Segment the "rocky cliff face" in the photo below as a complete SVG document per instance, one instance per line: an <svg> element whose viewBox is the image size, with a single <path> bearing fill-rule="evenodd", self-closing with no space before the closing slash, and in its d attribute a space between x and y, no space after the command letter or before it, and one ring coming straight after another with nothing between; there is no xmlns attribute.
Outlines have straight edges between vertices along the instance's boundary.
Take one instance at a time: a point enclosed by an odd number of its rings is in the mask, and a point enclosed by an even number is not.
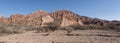
<svg viewBox="0 0 120 43"><path fill-rule="evenodd" d="M43 11L39 10L39 11L34 12L25 16L21 14L19 14L11 15L10 18L5 18L1 16L0 17L0 22L6 23L17 24L21 24L33 26L40 26L44 24L44 23L48 23L54 21L58 21L59 24L60 22L60 26L66 26L78 24L81 25L88 25L92 24L99 25L105 25L114 24L112 23L117 24L119 23L120 25L120 23L118 20L117 23L114 21L109 21L96 18L91 18L84 16L79 16L79 15L74 13L70 11L64 10L60 10L53 12L48 13L48 12Z"/></svg>
<svg viewBox="0 0 120 43"><path fill-rule="evenodd" d="M42 17L44 17L48 15L48 13L44 11L39 10L39 11L34 12L30 14L29 14L22 20L23 24L27 25L31 25L40 26L42 23Z"/></svg>
<svg viewBox="0 0 120 43"><path fill-rule="evenodd" d="M60 11L56 11L49 14L55 19L56 20L62 21L61 22L61 26L65 26L77 24L82 25L84 24L80 21L82 20L78 18L80 17L76 14L70 11L64 10L58 10Z"/></svg>
<svg viewBox="0 0 120 43"><path fill-rule="evenodd" d="M5 23L9 22L8 21L8 19L1 16L0 17L0 22Z"/></svg>
<svg viewBox="0 0 120 43"><path fill-rule="evenodd" d="M47 16L42 17L42 25L43 27L45 23L53 22L54 21L54 17L53 19L50 15L45 15Z"/></svg>
<svg viewBox="0 0 120 43"><path fill-rule="evenodd" d="M11 15L9 19L8 17L8 20L10 23L21 24L29 25L40 26L45 23L51 22L54 21L59 21L59 22L61 26L65 26L77 24L83 25L81 21L78 16L78 15L75 14L70 11L64 10L57 11L49 13L44 11L38 10L40 11L37 11L27 15L28 16L25 16L21 14L19 14Z"/></svg>
<svg viewBox="0 0 120 43"><path fill-rule="evenodd" d="M11 15L9 19L8 17L9 22L13 23L17 23L24 19L26 17L24 15L20 14L14 14L16 15Z"/></svg>

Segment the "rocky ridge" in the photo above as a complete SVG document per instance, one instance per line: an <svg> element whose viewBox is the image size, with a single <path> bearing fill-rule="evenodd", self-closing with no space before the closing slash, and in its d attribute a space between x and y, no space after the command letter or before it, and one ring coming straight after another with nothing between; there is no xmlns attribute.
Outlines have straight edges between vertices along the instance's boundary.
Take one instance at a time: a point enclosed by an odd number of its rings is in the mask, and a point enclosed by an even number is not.
<svg viewBox="0 0 120 43"><path fill-rule="evenodd" d="M73 15L75 14L70 11L64 10L62 10L58 11L49 13L44 11L38 10L40 11L37 11L27 15L28 16L25 16L21 14L19 14L11 15L10 18L4 19L6 18L1 17L1 20L0 21L5 23L9 23L20 24L33 25L39 26L45 23L55 21L53 20L60 21L61 22L61 26L66 26L76 24L80 23L78 24L83 25L80 20L77 16L78 15Z"/></svg>
<svg viewBox="0 0 120 43"><path fill-rule="evenodd" d="M5 17L0 16L0 22L7 23L17 24L21 24L33 26L40 26L44 24L45 23L51 22L54 21L58 21L59 24L60 22L60 26L66 26L78 24L81 25L90 25L91 24L104 26L105 25L115 24L116 26L116 24L119 25L120 23L119 21L115 22L116 21L109 21L96 18L92 18L84 16L81 16L70 11L66 10L59 10L54 12L50 12L50 13L40 10L35 12L34 12L25 16L22 14L18 14L12 15L8 18L3 18Z"/></svg>

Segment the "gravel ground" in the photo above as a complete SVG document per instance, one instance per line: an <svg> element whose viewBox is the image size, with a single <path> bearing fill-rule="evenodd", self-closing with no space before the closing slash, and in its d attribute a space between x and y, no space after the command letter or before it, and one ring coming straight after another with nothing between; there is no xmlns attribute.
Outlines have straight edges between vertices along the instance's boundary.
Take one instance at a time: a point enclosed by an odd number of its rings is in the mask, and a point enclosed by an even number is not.
<svg viewBox="0 0 120 43"><path fill-rule="evenodd" d="M58 30L59 31L54 31L56 32L49 33L49 35L46 33L36 33L33 31L28 32L20 34L17 34L5 36L0 36L0 43L120 43L120 33L118 32L101 30L75 30L73 31L69 34L68 35L66 31Z"/></svg>

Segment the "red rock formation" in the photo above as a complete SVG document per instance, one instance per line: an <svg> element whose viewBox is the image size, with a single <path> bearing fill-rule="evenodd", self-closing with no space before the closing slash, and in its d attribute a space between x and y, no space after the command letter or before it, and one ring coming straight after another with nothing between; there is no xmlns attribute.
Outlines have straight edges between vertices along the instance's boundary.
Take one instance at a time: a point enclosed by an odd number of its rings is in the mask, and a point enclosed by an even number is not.
<svg viewBox="0 0 120 43"><path fill-rule="evenodd" d="M43 11L39 10L39 11L34 12L25 16L20 14L12 15L11 14L10 18L5 18L1 16L0 17L0 22L6 23L10 22L8 23L22 24L36 26L40 26L45 23L53 21L58 21L59 23L57 24L60 24L62 26L66 26L78 24L81 25L88 25L92 24L99 25L104 25L108 24L106 25L112 24L113 24L113 23L118 25L119 24L115 22L111 22L106 20L97 19L95 18L91 18L84 16L80 16L70 11L64 10L60 10L53 12L48 13L48 12Z"/></svg>
<svg viewBox="0 0 120 43"><path fill-rule="evenodd" d="M25 16L21 14L19 14L11 15L9 19L8 19L10 23L11 23L15 24L13 23L17 24L22 24L29 25L33 25L37 26L35 25L40 26L42 23L42 19L41 21L42 17L43 17L47 15L48 13L44 11L38 10L40 11L37 11L27 15L28 16Z"/></svg>
<svg viewBox="0 0 120 43"><path fill-rule="evenodd" d="M22 22L28 25L35 25L40 26L42 23L42 17L44 17L48 15L48 12L47 12L41 10L34 12L26 16L24 20L23 21L25 22Z"/></svg>
<svg viewBox="0 0 120 43"><path fill-rule="evenodd" d="M16 15L11 15L9 19L9 22L16 23L17 23L24 19L26 17L24 15L20 14L14 14Z"/></svg>
<svg viewBox="0 0 120 43"><path fill-rule="evenodd" d="M32 18L44 16L48 14L49 13L41 10L34 12L28 15L27 16L27 17L31 17Z"/></svg>
<svg viewBox="0 0 120 43"><path fill-rule="evenodd" d="M7 23L8 21L8 19L1 16L0 17L0 22Z"/></svg>
<svg viewBox="0 0 120 43"><path fill-rule="evenodd" d="M58 11L50 13L51 16L57 20L61 20L61 26L65 26L77 24L83 25L81 21L82 20L80 20L78 15L70 11L65 10L62 10Z"/></svg>
<svg viewBox="0 0 120 43"><path fill-rule="evenodd" d="M20 14L12 15L11 15L9 19L8 19L10 23L22 24L29 25L33 25L37 26L35 25L39 26L43 24L43 23L50 22L55 20L60 22L61 24L61 26L65 26L77 24L83 25L81 21L82 20L80 20L78 15L71 12L72 11L62 10L49 13L44 11L39 10L39 11L34 12L26 16ZM4 19L4 21L5 21L5 20Z"/></svg>

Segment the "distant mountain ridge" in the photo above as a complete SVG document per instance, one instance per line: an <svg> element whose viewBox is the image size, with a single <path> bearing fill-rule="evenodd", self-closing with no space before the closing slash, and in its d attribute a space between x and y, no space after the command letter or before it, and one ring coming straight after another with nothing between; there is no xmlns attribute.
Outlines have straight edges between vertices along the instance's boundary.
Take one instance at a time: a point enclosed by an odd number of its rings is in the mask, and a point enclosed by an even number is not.
<svg viewBox="0 0 120 43"><path fill-rule="evenodd" d="M78 24L82 26L83 25L91 25L91 24L103 26L108 25L114 24L115 25L120 25L120 21L109 21L96 18L92 18L84 16L81 16L70 11L66 10L59 10L54 12L50 12L50 13L40 10L35 12L34 12L25 16L21 14L18 14L12 15L8 18L3 18L5 17L0 16L0 22L6 23L17 24L21 24L33 26L40 26L44 24L44 23L48 23L54 21L58 21L60 25L61 26L65 26L74 25Z"/></svg>

